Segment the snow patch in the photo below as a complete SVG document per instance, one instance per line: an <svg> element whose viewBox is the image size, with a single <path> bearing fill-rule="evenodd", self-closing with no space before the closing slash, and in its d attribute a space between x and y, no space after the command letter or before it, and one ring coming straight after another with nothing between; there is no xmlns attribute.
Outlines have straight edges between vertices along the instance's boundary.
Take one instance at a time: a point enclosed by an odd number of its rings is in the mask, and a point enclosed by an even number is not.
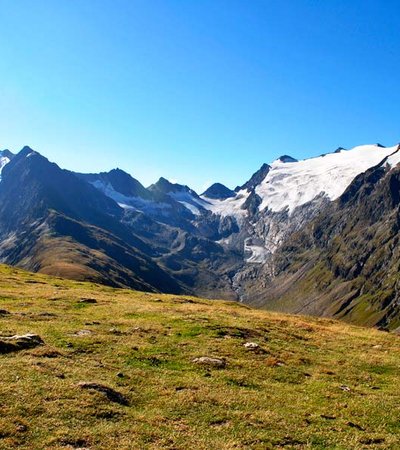
<svg viewBox="0 0 400 450"><path fill-rule="evenodd" d="M1 156L0 159L0 182L1 180L1 174L4 167L10 162L10 158L3 156Z"/></svg>
<svg viewBox="0 0 400 450"><path fill-rule="evenodd" d="M293 212L295 208L311 201L320 194L324 195L331 200L338 198L357 175L378 164L386 157L394 152L398 146L388 148L380 147L376 145L362 145L349 150L343 150L339 152L287 164L277 160L271 164L271 169L260 185L256 187L256 192L262 200L259 210L267 209L276 212L288 209L289 213Z"/></svg>
<svg viewBox="0 0 400 450"><path fill-rule="evenodd" d="M115 190L110 183L105 183L100 180L98 180L89 183L102 192L107 196L112 199L121 207L125 209L131 209L150 213L152 212L171 207L168 203L158 203L138 197L130 197L123 194Z"/></svg>
<svg viewBox="0 0 400 450"><path fill-rule="evenodd" d="M172 192L168 194L171 198L178 202L195 215L201 215L201 209L205 209L205 202L200 198L194 195L192 195L190 191L182 191L178 192Z"/></svg>
<svg viewBox="0 0 400 450"><path fill-rule="evenodd" d="M224 216L233 216L237 218L242 218L247 215L247 211L242 208L249 195L246 189L242 189L244 190L239 191L235 197L228 198L223 200L216 199L212 199L204 196L201 197L204 202L204 208L208 209L213 213L217 215Z"/></svg>
<svg viewBox="0 0 400 450"><path fill-rule="evenodd" d="M247 263L258 264L264 263L267 259L268 255L270 255L270 251L263 246L258 244L253 241L253 238L247 238L244 243L244 247L245 255L249 255L245 260Z"/></svg>

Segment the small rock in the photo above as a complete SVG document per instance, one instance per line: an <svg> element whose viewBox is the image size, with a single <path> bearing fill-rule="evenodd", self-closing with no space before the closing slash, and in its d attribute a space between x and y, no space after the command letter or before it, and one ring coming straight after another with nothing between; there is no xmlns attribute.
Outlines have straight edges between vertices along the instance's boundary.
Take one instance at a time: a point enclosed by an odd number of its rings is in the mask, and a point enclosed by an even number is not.
<svg viewBox="0 0 400 450"><path fill-rule="evenodd" d="M0 337L0 353L7 353L20 350L33 348L40 345L44 345L44 342L40 336L36 334L29 333L24 335L16 335L8 337Z"/></svg>
<svg viewBox="0 0 400 450"><path fill-rule="evenodd" d="M45 311L45 312L38 313L37 315L40 317L56 317L56 314L48 312Z"/></svg>
<svg viewBox="0 0 400 450"><path fill-rule="evenodd" d="M350 387L349 387L345 385L342 385L338 388L344 391L349 392L351 391Z"/></svg>
<svg viewBox="0 0 400 450"><path fill-rule="evenodd" d="M226 366L226 361L223 359L211 357L207 357L203 356L203 357L196 358L192 360L193 363L206 366L210 366L220 368L222 368Z"/></svg>
<svg viewBox="0 0 400 450"><path fill-rule="evenodd" d="M128 400L120 393L109 387L98 383L92 382L82 382L78 383L78 387L85 389L95 390L104 394L110 401L126 406L130 405L129 404Z"/></svg>
<svg viewBox="0 0 400 450"><path fill-rule="evenodd" d="M84 329L82 330L80 330L73 334L76 336L84 336L92 334L92 331Z"/></svg>
<svg viewBox="0 0 400 450"><path fill-rule="evenodd" d="M98 303L97 302L97 300L93 298L81 298L79 301L79 303L92 304Z"/></svg>
<svg viewBox="0 0 400 450"><path fill-rule="evenodd" d="M380 344L376 345L375 345L371 348L376 349L381 349L382 347L382 345Z"/></svg>
<svg viewBox="0 0 400 450"><path fill-rule="evenodd" d="M4 309L0 309L0 316L10 315L10 312Z"/></svg>
<svg viewBox="0 0 400 450"><path fill-rule="evenodd" d="M118 329L114 327L110 329L109 328L109 332L116 335L122 335L123 333Z"/></svg>
<svg viewBox="0 0 400 450"><path fill-rule="evenodd" d="M347 422L347 425L353 428L355 428L361 431L364 431L364 428L359 425L352 422Z"/></svg>
<svg viewBox="0 0 400 450"><path fill-rule="evenodd" d="M248 350L255 350L259 348L260 347L259 344L258 344L254 342L248 342L244 344L244 347Z"/></svg>

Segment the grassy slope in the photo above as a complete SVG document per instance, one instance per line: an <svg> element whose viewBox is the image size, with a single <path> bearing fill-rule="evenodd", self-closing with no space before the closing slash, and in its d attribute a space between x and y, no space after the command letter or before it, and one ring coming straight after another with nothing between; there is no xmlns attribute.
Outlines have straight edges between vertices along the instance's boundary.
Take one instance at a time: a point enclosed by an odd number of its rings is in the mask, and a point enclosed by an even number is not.
<svg viewBox="0 0 400 450"><path fill-rule="evenodd" d="M0 448L43 449L85 448L96 449L225 449L318 448L323 449L400 448L399 393L400 340L397 336L371 329L355 327L329 320L289 316L252 310L238 304L119 290L97 285L57 279L0 266L0 307L12 313L0 318L1 335L31 332L41 334L46 346L0 356ZM108 385L127 396L131 405L123 406L110 402L102 393L77 388L79 381L94 381ZM227 368L209 370L195 365L191 360L199 355L227 358ZM259 343L266 353L249 352L242 344L251 341ZM80 298L96 298L97 304L79 304ZM78 330L90 330L90 334L76 336ZM350 391L342 390L341 385L349 386Z"/></svg>

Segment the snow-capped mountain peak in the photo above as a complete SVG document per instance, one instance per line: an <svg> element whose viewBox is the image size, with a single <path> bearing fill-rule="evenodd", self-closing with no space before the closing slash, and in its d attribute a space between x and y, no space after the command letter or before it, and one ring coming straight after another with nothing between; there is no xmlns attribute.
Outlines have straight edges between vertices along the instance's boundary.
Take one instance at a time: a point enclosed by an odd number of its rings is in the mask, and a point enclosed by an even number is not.
<svg viewBox="0 0 400 450"><path fill-rule="evenodd" d="M357 146L350 150L341 148L332 153L326 154L313 158L298 161L291 157L284 155L269 164L264 164L243 186L236 188L236 197L223 200L211 201L210 209L217 214L224 215L242 216L244 203L252 190L260 197L261 202L258 208L260 212L266 209L275 212L287 210L290 215L298 207L310 202L319 196L323 196L332 201L339 197L357 175L378 164L396 151L397 146L385 147L379 144ZM396 161L394 155L391 161Z"/></svg>
<svg viewBox="0 0 400 450"><path fill-rule="evenodd" d="M360 173L378 164L385 158L393 153L397 147L386 148L375 144L358 146L350 150L345 150L295 162L288 164L278 159L271 164L271 169L262 182L257 186L255 190L262 200L259 210L267 208L272 211L281 211L287 208L290 214L295 208L311 201L319 195L324 195L330 200L334 200L342 194L353 179Z"/></svg>
<svg viewBox="0 0 400 450"><path fill-rule="evenodd" d="M289 163L298 162L298 160L288 155L282 155L276 160L284 163Z"/></svg>

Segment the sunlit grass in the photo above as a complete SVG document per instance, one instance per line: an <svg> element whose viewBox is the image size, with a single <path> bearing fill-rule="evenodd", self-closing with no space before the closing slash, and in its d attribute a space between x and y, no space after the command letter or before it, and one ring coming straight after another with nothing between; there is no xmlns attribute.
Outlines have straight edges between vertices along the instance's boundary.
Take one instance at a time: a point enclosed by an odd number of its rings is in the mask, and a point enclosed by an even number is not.
<svg viewBox="0 0 400 450"><path fill-rule="evenodd" d="M46 346L0 356L0 448L43 449L87 448L94 449L207 449L328 448L348 449L367 448L399 448L400 414L398 387L399 381L400 344L397 336L371 329L351 326L331 320L289 316L252 310L236 303L129 291L35 275L0 265L0 307L12 314L0 316L1 335L37 333L44 339ZM77 384L82 381L93 381L114 388L129 400L129 407L110 402L101 392L80 389ZM224 369L207 368L191 363L198 356L224 358L227 363ZM248 351L243 345L247 342L258 342L261 351ZM79 303L82 298L96 299L97 303Z"/></svg>

